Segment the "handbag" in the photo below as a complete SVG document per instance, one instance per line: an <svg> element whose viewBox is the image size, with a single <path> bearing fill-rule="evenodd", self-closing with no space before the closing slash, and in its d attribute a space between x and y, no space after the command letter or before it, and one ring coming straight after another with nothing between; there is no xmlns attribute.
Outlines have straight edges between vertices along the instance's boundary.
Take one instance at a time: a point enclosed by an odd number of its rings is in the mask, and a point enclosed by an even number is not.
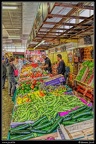
<svg viewBox="0 0 96 144"><path fill-rule="evenodd" d="M19 76L18 75L18 70L16 69L15 68L14 73L15 77Z"/></svg>

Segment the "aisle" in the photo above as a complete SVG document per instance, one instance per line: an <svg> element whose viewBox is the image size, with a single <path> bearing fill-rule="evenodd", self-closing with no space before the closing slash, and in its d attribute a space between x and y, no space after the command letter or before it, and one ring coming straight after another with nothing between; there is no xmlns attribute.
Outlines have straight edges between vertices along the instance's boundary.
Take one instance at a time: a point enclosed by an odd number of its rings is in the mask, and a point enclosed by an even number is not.
<svg viewBox="0 0 96 144"><path fill-rule="evenodd" d="M2 90L2 140L6 139L5 140L7 139L7 136L10 124L12 111L13 107L13 104L12 99L8 94L8 82L6 82L5 86L6 88Z"/></svg>

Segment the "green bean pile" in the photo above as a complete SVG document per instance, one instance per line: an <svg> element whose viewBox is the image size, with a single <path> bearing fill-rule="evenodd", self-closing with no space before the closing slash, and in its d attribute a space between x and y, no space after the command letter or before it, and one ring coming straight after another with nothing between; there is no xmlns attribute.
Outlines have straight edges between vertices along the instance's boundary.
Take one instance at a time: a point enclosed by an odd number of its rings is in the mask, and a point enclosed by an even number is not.
<svg viewBox="0 0 96 144"><path fill-rule="evenodd" d="M37 120L44 115L50 120L50 119L55 117L58 112L61 112L65 111L70 110L75 107L78 106L83 106L84 104L75 96L66 95L62 96L58 96L50 95L51 96L47 96L40 98L39 97L34 100L33 102L27 103L17 106L15 110L14 111L12 118L13 118L13 122L22 122L30 120L34 121Z"/></svg>

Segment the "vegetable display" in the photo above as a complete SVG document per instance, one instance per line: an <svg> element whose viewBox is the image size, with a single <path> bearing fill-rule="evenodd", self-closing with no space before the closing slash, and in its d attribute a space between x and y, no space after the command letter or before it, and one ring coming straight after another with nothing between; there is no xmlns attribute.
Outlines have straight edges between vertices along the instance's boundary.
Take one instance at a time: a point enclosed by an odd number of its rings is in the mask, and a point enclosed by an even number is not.
<svg viewBox="0 0 96 144"><path fill-rule="evenodd" d="M64 91L65 92L71 92L72 91L71 88L69 88L66 84L65 86L63 85L57 86L59 87L55 86L48 86L44 87L43 84L39 83L41 82L36 82L37 83L39 86L39 90L34 91L34 90L35 89L31 90L23 95L21 94L22 95L17 95L16 102L17 105L22 104L28 102L30 102L36 99L37 96L42 97L46 95L48 96L52 95L59 96L64 95ZM25 82L25 84L28 83L29 85L29 82ZM33 81L34 83L35 83L35 81ZM68 93L65 94L66 96L67 94ZM69 94L72 95L72 93Z"/></svg>
<svg viewBox="0 0 96 144"><path fill-rule="evenodd" d="M15 127L17 128L10 128L10 134L11 139L18 140L25 140L40 136L45 135L43 134L48 134L56 131L56 130L59 126L59 124L63 124L65 126L74 124L80 122L91 119L93 118L93 114L92 107L89 108L88 106L82 106L76 110L73 111L73 114L71 111L68 115L61 117L58 115L55 116L55 118L53 118L50 120L45 116L42 117L37 120L32 124L23 124L20 126ZM86 110L90 109L89 110L89 111Z"/></svg>
<svg viewBox="0 0 96 144"><path fill-rule="evenodd" d="M13 122L22 122L30 120L34 121L39 119L41 117L45 115L49 120L52 118L54 118L58 112L67 111L65 110L70 110L75 107L77 106L81 107L79 106L85 105L75 96L66 95L62 96L58 96L50 95L51 96L46 96L39 98L41 97L36 97L34 101L32 102L23 104L16 107L15 106L15 110L12 116Z"/></svg>
<svg viewBox="0 0 96 144"><path fill-rule="evenodd" d="M33 78L43 77L41 76L46 75L48 74L44 71L40 71L40 69L36 68L32 68L32 66L30 65L25 65L21 72L21 78L25 78L30 77L33 79L29 81L23 81L19 83L19 87L17 88L16 97L16 104L13 111L12 117L12 121L11 121L13 125L16 124L16 126L14 127L10 127L9 131L10 135L10 140L29 140L33 138L41 136L46 134L50 134L56 131L60 124L62 124L65 126L70 125L84 121L91 119L94 117L93 108L86 105L76 96L74 94L72 90L69 86L65 85L47 85L45 86L43 82L44 82L43 78L38 80ZM93 71L93 69L89 67L93 67L93 63L88 61L83 63L83 66L76 78L76 79L80 81L81 80L83 75L86 70L87 65L89 69L89 73L88 77L90 77ZM68 112L66 115L62 116L61 117L60 112ZM88 84L89 78L83 80ZM50 140L51 140L51 136L50 138L46 138ZM22 123L23 121L23 124L19 124ZM37 72L39 71L40 73Z"/></svg>

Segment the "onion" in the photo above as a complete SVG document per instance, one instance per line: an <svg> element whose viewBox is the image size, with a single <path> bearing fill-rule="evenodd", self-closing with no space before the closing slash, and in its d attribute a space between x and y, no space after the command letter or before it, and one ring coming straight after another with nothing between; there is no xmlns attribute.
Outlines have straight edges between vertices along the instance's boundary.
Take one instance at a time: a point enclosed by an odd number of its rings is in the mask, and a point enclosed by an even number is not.
<svg viewBox="0 0 96 144"><path fill-rule="evenodd" d="M55 138L50 136L49 138L48 136L46 140L55 140Z"/></svg>

